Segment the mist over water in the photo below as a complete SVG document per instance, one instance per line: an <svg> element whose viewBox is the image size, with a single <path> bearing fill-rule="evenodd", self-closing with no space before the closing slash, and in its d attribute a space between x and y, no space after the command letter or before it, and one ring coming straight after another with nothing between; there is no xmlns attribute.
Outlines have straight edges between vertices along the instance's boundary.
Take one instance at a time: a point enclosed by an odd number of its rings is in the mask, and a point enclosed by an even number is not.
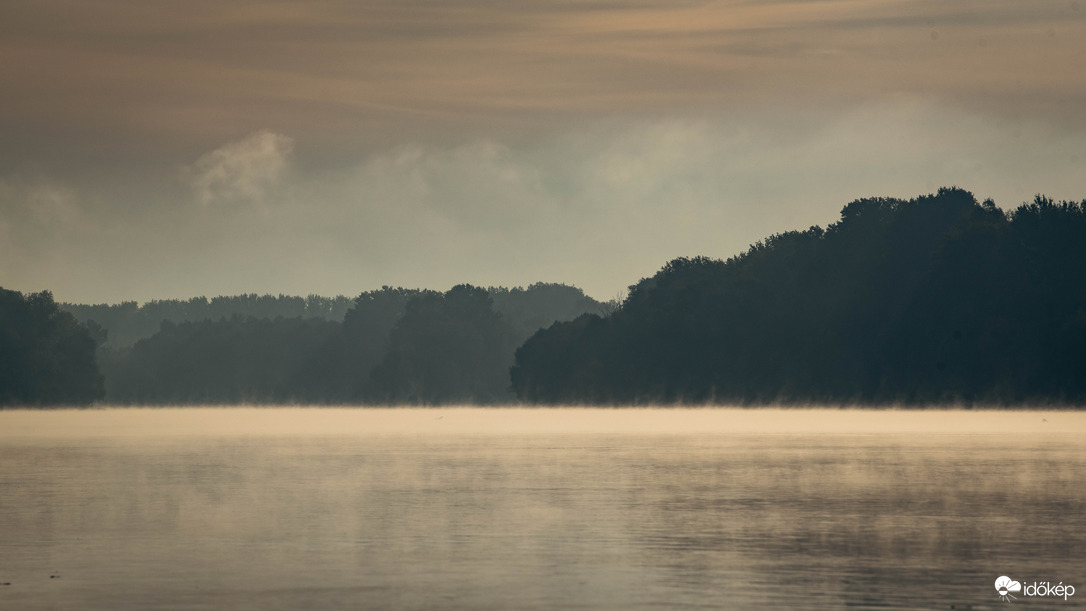
<svg viewBox="0 0 1086 611"><path fill-rule="evenodd" d="M0 607L133 609L466 608L933 608L1002 606L992 585L996 577L1080 584L1086 501L1078 476L1086 470L1086 414L1069 412L672 409L393 409L199 408L0 412L0 583Z"/></svg>

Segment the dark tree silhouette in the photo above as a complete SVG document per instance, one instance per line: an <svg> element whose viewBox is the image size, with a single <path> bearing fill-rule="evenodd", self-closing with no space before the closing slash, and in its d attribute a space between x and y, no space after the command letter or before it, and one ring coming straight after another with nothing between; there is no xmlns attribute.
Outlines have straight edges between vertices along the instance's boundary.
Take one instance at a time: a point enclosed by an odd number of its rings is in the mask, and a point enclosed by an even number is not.
<svg viewBox="0 0 1086 611"><path fill-rule="evenodd" d="M107 365L110 401L121 403L180 404L296 403L322 402L326 395L316 368L324 349L339 327L338 323L317 319L260 319L235 317L215 321L163 323L159 333L137 342L130 351Z"/></svg>
<svg viewBox="0 0 1086 611"><path fill-rule="evenodd" d="M102 383L93 359L96 342L110 401L146 403L499 403L513 398L539 403L929 403L1082 404L1086 399L1086 205L1039 197L1008 214L960 189L952 188L910 200L871 198L849 202L834 225L772 235L727 262L701 257L676 259L632 287L619 307L600 304L572 286L539 283L523 288L457 286L445 293L389 287L360 294L356 299L249 295L90 306L66 304L86 325L59 310L49 294L0 293L0 404L87 403L102 395Z"/></svg>
<svg viewBox="0 0 1086 611"><path fill-rule="evenodd" d="M340 333L334 338L328 354L332 356L327 364L329 375L329 388L339 388L338 394L346 401L355 402L365 401L373 395L369 375L387 354L391 332L403 316L409 302L432 292L415 289L393 288L386 286L379 290L366 292L359 295L351 309L346 313Z"/></svg>
<svg viewBox="0 0 1086 611"><path fill-rule="evenodd" d="M86 405L104 396L103 380L95 359L96 342L89 329L80 325L73 316L60 310L49 292L32 293L26 296L19 292L0 288L0 405L21 406ZM94 332L103 338L101 327L94 325Z"/></svg>
<svg viewBox="0 0 1086 611"><path fill-rule="evenodd" d="M908 201L882 198L857 200L844 207L840 221L828 227L774 235L727 262L701 258L672 260L657 274L633 286L621 308L606 318L585 317L538 332L517 351L511 379L518 397L529 402L637 403L641 402L838 403L1080 403L1086 399L1086 212L1082 204L1040 198L1006 215L990 201L979 203L966 191L952 188Z"/></svg>
<svg viewBox="0 0 1086 611"><path fill-rule="evenodd" d="M468 285L458 285L444 294L432 293L421 294L407 303L404 315L391 333L388 351L381 363L371 374L373 397L381 402L420 404L467 402L492 403L510 399L507 372L516 343L512 330L502 317L492 309L492 301L486 290Z"/></svg>
<svg viewBox="0 0 1086 611"><path fill-rule="evenodd" d="M493 307L511 326L518 345L538 330L547 327L558 321L572 320L585 313L603 313L608 306L584 294L581 289L569 285L554 283L535 283L526 288L489 287L487 291L493 301Z"/></svg>
<svg viewBox="0 0 1086 611"><path fill-rule="evenodd" d="M109 400L120 403L171 404L258 402L271 403L361 403L374 402L447 403L459 401L493 402L511 399L507 374L514 347L541 326L602 307L578 289L562 285L538 284L522 289L458 287L448 293L389 287L361 293L339 323L321 317L259 317L238 315L159 323L159 331L127 348L105 346L97 355L104 371ZM184 316L201 316L219 306L254 311L261 302L273 313L286 304L302 305L288 298L239 297L151 303L135 310L138 316L156 316L173 310ZM509 319L491 309L489 294L499 294ZM310 297L304 312L315 312L310 304L331 302ZM93 321L87 322L105 336L106 330Z"/></svg>
<svg viewBox="0 0 1086 611"><path fill-rule="evenodd" d="M158 332L162 321L180 322L228 319L235 316L262 319L289 318L316 318L341 321L353 302L349 297L339 296L331 298L314 295L306 296L242 294L237 296L197 297L186 300L154 300L140 305L135 302L125 302L118 304L96 304L92 305L65 303L61 304L62 309L71 313L81 322L93 320L109 332L108 348L126 349L140 339L148 337Z"/></svg>

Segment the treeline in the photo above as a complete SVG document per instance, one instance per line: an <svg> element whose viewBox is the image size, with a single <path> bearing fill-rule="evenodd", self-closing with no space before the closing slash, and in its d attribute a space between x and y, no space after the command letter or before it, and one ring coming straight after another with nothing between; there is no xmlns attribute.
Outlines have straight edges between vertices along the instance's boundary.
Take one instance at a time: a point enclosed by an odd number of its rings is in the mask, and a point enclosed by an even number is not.
<svg viewBox="0 0 1086 611"><path fill-rule="evenodd" d="M632 287L624 303L601 304L566 284L540 284L514 289L461 285L445 292L387 287L348 298L246 296L95 306L57 305L48 292L26 295L0 289L0 405L281 403L420 404L527 402L544 404L769 403L814 404L1083 404L1086 400L1086 203L1055 202L1041 196L1009 213L958 188L909 200L874 198L850 202L833 225L773 235L728 261L681 257Z"/></svg>
<svg viewBox="0 0 1086 611"><path fill-rule="evenodd" d="M27 294L0 288L0 406L86 405L104 396L103 380L95 360L96 340L90 329L81 325L71 314L61 311L49 292Z"/></svg>
<svg viewBox="0 0 1086 611"><path fill-rule="evenodd" d="M656 275L633 285L620 309L610 316L589 314L538 332L517 350L511 379L518 398L534 403L712 403L1001 404L1042 403L1082 404L1086 399L1086 203L1054 202L1042 196L1006 215L989 200L979 204L971 193L954 188L908 201L882 198L858 200L846 205L837 224L774 235L727 261L702 258L672 260Z"/></svg>
<svg viewBox="0 0 1086 611"><path fill-rule="evenodd" d="M265 319L286 318L316 318L341 322L354 300L342 295L330 298L317 295L306 296L242 294L234 296L197 297L186 300L154 300L141 305L134 301L123 302L118 304L85 304L61 303L60 307L81 322L93 321L108 331L107 346L114 348L127 348L142 338L149 337L158 332L162 321L167 320L174 322L217 320L234 317Z"/></svg>
<svg viewBox="0 0 1086 611"><path fill-rule="evenodd" d="M464 284L445 292L387 287L359 295L339 322L323 317L258 317L237 312L216 319L161 321L159 331L127 348L106 346L98 352L108 391L104 402L119 404L346 403L391 404L494 403L513 401L508 375L515 348L539 328L589 312L603 312L607 307L572 286L539 283L526 288L479 288ZM102 323L107 338L114 331Z"/></svg>

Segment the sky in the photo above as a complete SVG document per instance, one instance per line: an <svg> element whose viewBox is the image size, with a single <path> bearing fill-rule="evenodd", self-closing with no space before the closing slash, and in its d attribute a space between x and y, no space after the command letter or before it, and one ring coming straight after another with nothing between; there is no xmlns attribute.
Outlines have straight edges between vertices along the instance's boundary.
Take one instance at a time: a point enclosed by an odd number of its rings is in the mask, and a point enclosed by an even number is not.
<svg viewBox="0 0 1086 611"><path fill-rule="evenodd" d="M0 3L0 287L23 291L51 290L60 301L94 303L247 293L352 295L384 285L446 289L456 284L523 286L540 281L574 284L598 299L610 299L677 256L731 257L769 234L836 222L844 204L865 196L913 197L955 184L1008 210L1038 195L1078 201L1086 198L1086 0L443 0L321 0L253 2L241 0L38 0Z"/></svg>

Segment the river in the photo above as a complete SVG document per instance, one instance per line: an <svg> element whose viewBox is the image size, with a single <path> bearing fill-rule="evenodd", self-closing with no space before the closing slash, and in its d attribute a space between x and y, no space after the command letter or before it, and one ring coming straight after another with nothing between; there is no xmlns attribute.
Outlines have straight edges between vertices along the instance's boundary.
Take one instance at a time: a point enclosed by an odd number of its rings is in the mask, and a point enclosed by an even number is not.
<svg viewBox="0 0 1086 611"><path fill-rule="evenodd" d="M818 409L360 409L238 407L234 408L112 409L0 412L0 584L2 609L820 609L863 608L918 609L1008 608L992 584L1003 575L1024 585L1011 601L1036 608L1072 608L1086 598L1086 413L1060 411L848 410ZM1084 588L1070 597L1026 595L1029 584Z"/></svg>

